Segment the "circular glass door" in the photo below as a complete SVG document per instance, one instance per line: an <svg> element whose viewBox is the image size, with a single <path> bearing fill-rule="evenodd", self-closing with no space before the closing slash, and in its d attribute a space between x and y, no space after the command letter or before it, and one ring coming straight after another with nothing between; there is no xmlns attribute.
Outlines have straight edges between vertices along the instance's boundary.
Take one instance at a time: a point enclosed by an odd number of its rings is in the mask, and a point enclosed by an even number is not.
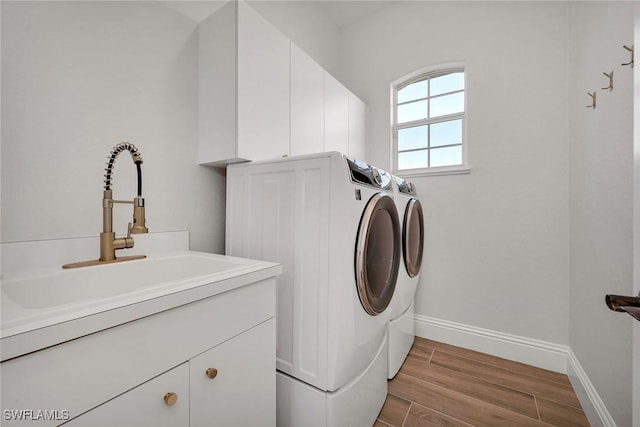
<svg viewBox="0 0 640 427"><path fill-rule="evenodd" d="M423 253L424 231L424 227L423 212L421 204L419 200L412 198L408 203L405 212L403 227L403 249L405 266L409 276L414 277L420 272Z"/></svg>
<svg viewBox="0 0 640 427"><path fill-rule="evenodd" d="M401 233L397 210L392 197L384 193L377 193L369 200L366 206L361 219L356 242L355 267L357 288L360 300L366 312L374 316L383 312L389 304L394 293L399 267L401 255Z"/></svg>

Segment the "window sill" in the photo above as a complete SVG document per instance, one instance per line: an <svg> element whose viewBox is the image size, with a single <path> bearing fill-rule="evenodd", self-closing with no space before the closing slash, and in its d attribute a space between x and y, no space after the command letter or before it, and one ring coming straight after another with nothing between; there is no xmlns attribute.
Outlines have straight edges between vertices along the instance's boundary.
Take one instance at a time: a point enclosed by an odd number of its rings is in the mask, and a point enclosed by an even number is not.
<svg viewBox="0 0 640 427"><path fill-rule="evenodd" d="M462 165L460 166L455 166L437 167L426 169L416 169L395 171L393 174L402 177L417 177L438 176L451 175L466 174L470 174L471 170L468 166Z"/></svg>

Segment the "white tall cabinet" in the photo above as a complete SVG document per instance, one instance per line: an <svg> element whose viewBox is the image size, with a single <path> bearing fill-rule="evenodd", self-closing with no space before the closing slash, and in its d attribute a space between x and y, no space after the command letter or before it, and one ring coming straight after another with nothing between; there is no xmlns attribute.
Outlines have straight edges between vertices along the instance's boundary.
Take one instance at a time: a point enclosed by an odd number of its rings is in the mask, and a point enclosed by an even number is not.
<svg viewBox="0 0 640 427"><path fill-rule="evenodd" d="M287 38L249 6L243 2L236 2L238 9L238 67L237 71L238 85L237 112L238 158L273 158L289 154L289 88L290 42Z"/></svg>
<svg viewBox="0 0 640 427"><path fill-rule="evenodd" d="M239 161L279 157L289 154L289 87L290 41L246 3L240 1L229 3L199 24L199 102L198 111L199 163L218 166Z"/></svg>

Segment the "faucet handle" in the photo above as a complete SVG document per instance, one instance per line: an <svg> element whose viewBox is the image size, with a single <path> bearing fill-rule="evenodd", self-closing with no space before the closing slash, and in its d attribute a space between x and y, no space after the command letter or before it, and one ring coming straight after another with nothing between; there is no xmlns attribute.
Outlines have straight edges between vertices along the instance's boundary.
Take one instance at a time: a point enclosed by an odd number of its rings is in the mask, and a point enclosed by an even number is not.
<svg viewBox="0 0 640 427"><path fill-rule="evenodd" d="M127 238L131 238L132 228L132 224L130 221L128 224L127 234Z"/></svg>

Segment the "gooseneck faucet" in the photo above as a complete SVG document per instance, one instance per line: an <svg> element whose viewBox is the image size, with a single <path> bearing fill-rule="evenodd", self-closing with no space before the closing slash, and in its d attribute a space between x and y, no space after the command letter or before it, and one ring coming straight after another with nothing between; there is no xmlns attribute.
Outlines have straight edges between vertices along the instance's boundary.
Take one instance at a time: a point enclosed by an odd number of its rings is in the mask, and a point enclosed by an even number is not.
<svg viewBox="0 0 640 427"><path fill-rule="evenodd" d="M115 146L110 154L105 171L105 176L103 198L103 231L100 235L100 261L112 261L116 259L115 251L119 249L131 248L135 245L131 234L147 233L148 230L145 224L145 212L144 199L142 196L142 180L141 165L143 162L142 157L139 151L134 145L127 142L123 142ZM122 151L129 151L132 157L137 170L137 196L132 201L113 200L112 195L111 184L114 164L117 157ZM127 236L123 238L116 238L113 228L113 205L117 203L132 203L134 208L133 213L133 223L128 224Z"/></svg>
<svg viewBox="0 0 640 427"><path fill-rule="evenodd" d="M103 230L100 234L100 256L98 260L82 262L64 265L63 268L72 268L144 258L146 255L136 255L116 258L116 250L134 247L134 240L130 234L149 233L145 223L145 203L142 194L142 181L141 164L143 163L142 156L139 151L134 145L127 142L122 142L114 147L110 153L106 165L102 205L103 211ZM137 170L137 195L132 201L124 200L114 200L111 187L114 163L119 154L127 150L131 155ZM117 238L113 229L113 204L133 204L133 223L129 223L126 237Z"/></svg>

